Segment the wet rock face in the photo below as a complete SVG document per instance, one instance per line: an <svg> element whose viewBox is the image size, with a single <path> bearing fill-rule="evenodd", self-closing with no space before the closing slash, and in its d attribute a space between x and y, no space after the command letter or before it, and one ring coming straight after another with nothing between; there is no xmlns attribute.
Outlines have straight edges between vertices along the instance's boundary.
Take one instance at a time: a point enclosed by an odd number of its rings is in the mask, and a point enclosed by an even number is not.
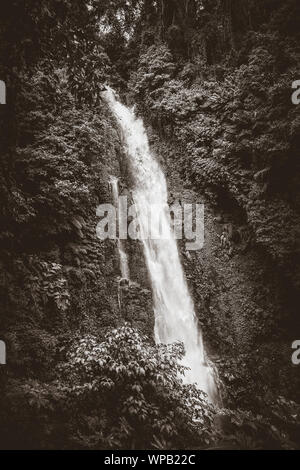
<svg viewBox="0 0 300 470"><path fill-rule="evenodd" d="M189 288L193 296L196 311L202 330L208 353L217 365L226 390L224 397L226 403L244 406L248 400L264 396L271 385L275 392L297 400L298 380L290 360L290 339L293 332L293 312L292 291L285 282L281 272L267 254L257 246L250 227L245 222L244 214L237 207L226 202L213 206L204 193L193 190L191 185L184 182L175 164L180 150L161 138L152 138L153 151L159 156L168 180L169 190L173 199L180 199L182 203L203 203L205 208L204 230L204 245L202 249L187 252L184 239L178 243Z"/></svg>
<svg viewBox="0 0 300 470"><path fill-rule="evenodd" d="M152 298L152 292L148 289L143 287L137 283L131 282L127 285L119 286L120 311L123 319L128 322L131 323L150 338L153 338L154 328L154 322Z"/></svg>
<svg viewBox="0 0 300 470"><path fill-rule="evenodd" d="M151 289L151 285L145 259L142 242L140 241L129 240L126 245L128 254L129 255L130 275L131 279L136 282L143 286L144 288Z"/></svg>
<svg viewBox="0 0 300 470"><path fill-rule="evenodd" d="M120 321L120 317L117 299L117 294L115 286L116 268L118 264L118 252L115 248L114 243L110 241L103 241L98 239L96 233L97 220L93 210L88 214L81 230L83 235L77 242L71 245L73 256L68 258L68 264L66 267L72 302L72 322L76 323L78 328L84 328L91 333L105 328L112 325L116 326ZM70 243L66 248L68 253L70 249Z"/></svg>

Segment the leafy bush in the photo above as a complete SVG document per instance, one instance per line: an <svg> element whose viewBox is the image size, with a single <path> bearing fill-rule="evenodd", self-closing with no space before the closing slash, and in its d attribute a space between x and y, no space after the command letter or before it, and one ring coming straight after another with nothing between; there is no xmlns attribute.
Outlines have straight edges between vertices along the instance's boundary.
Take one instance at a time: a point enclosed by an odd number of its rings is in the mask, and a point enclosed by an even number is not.
<svg viewBox="0 0 300 470"><path fill-rule="evenodd" d="M49 384L31 381L14 388L12 400L15 414L20 406L27 411L21 414L24 418L14 416L26 430L34 416L35 422L35 429L27 446L40 444L43 448L57 445L64 448L123 448L128 449L161 448L180 448L211 445L215 438L213 423L215 412L212 406L206 401L205 394L192 385L183 385L181 377L185 369L180 363L184 350L180 343L171 345L152 345L133 328L126 324L120 328L109 331L101 343L97 337L87 336L74 343L66 355L66 361L58 366L57 373L57 380Z"/></svg>

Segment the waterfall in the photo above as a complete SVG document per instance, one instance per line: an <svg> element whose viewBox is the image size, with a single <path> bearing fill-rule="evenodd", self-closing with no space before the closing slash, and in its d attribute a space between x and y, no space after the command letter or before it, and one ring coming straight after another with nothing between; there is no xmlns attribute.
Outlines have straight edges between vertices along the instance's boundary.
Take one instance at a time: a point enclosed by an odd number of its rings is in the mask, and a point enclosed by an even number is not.
<svg viewBox="0 0 300 470"><path fill-rule="evenodd" d="M122 278L130 279L129 278L129 272L128 261L125 249L123 240L121 240L118 236L117 241L119 254L121 273ZM116 208L118 221L119 219L120 210L119 203L119 183L117 178L115 177L111 177L110 184L112 192L114 204Z"/></svg>
<svg viewBox="0 0 300 470"><path fill-rule="evenodd" d="M198 387L206 392L210 400L214 401L216 397L216 391L213 371L207 362L203 344L202 335L197 323L193 302L188 289L180 259L176 241L171 230L170 221L167 215L167 211L163 211L161 215L162 232L167 235L164 240L147 237L142 238L145 257L150 276L152 286L155 318L155 338L157 343L161 342L166 344L178 341L183 342L186 352L182 363L190 368L185 374L184 379L185 383L196 383ZM168 197L166 179L158 163L150 151L148 139L142 120L136 117L133 110L129 109L117 100L113 91L109 87L104 95L111 109L119 122L123 135L135 182L133 190L133 199L137 208L139 225L142 233L147 233L148 223L148 215L151 210L151 206L167 207L167 201Z"/></svg>

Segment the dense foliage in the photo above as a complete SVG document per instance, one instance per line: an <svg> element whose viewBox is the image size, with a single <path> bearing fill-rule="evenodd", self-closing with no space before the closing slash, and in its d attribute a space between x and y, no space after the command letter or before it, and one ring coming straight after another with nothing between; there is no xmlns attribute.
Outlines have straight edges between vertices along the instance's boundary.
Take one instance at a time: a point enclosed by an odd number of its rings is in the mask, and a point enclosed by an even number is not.
<svg viewBox="0 0 300 470"><path fill-rule="evenodd" d="M213 440L213 425L214 410L206 401L203 393L192 386L184 386L179 374L184 373L184 369L178 361L182 358L183 350L181 344L153 346L135 330L126 325L121 328L110 331L102 342L95 336L86 336L75 342L66 352L65 360L57 367L56 378L53 382L47 383L30 380L22 384L8 396L13 425L17 425L19 435L23 434L23 446L53 447L64 448L122 448L126 449L180 447L211 444Z"/></svg>
<svg viewBox="0 0 300 470"><path fill-rule="evenodd" d="M206 401L205 394L192 385L183 385L182 379L185 369L180 363L184 352L181 343L170 345L152 345L128 324L108 332L102 342L97 336L84 336L62 351L62 358L55 370L55 379L49 383L31 379L17 384L7 396L9 415L4 414L3 421L9 436L6 445L14 447L16 442L26 448L135 449L218 448L222 447L243 448L295 448L299 421L299 406L282 398L275 403L270 403L271 411L267 416L257 416L245 411L217 410ZM293 414L287 421L287 413Z"/></svg>
<svg viewBox="0 0 300 470"><path fill-rule="evenodd" d="M177 171L186 193L190 188L214 210L214 223L205 225L210 240L214 231L228 230L229 248L223 250L214 242L208 253L185 262L194 290L194 297L199 306L199 317L210 344L219 358L219 369L227 391L227 404L234 409L237 405L261 413L268 402L276 402L278 391L298 400L299 375L290 362L290 338L299 337L299 233L300 229L299 206L299 107L292 103L292 83L298 77L300 60L299 35L296 18L300 18L299 1L283 1L220 2L212 0L182 2L160 1L141 18L141 29L137 32L139 48L136 64L132 69L128 93L149 125L153 146L168 168L171 189Z"/></svg>
<svg viewBox="0 0 300 470"><path fill-rule="evenodd" d="M206 7L199 21L190 25L193 31L191 49L197 38L204 41L205 47L194 49L188 58L182 56L174 45L161 41L141 48L137 70L132 73L130 86L134 101L139 101L141 111L146 113L149 122L170 138L176 137L183 150L179 164L186 182L207 193L222 208L222 199L232 199L244 211L249 225L254 232L256 244L262 246L276 261L295 286L299 287L299 191L299 108L291 103L292 84L297 76L300 59L299 33L292 19L300 15L298 2L291 1L283 6L278 2L278 8L266 13L263 17L269 23L261 25L254 14L253 5L259 10L258 2L249 2L244 13L236 10L240 26L247 13L256 25L246 27L243 36L234 30L230 32L224 31L225 37L239 43L239 47L223 43L220 34L215 32L215 28L221 29L218 6L218 2L202 2ZM216 49L212 58L209 53L210 46ZM223 48L222 58L217 47Z"/></svg>
<svg viewBox="0 0 300 470"><path fill-rule="evenodd" d="M0 234L0 339L5 339L10 362L0 369L0 392L5 399L0 404L0 447L113 449L118 448L294 448L299 447L299 405L277 393L276 383L254 382L270 368L277 373L278 362L266 333L277 327L279 314L283 317L276 338L296 335L297 317L293 316L290 299L298 299L299 223L299 109L291 103L291 83L297 77L299 62L298 0L235 1L199 0L40 0L8 0L3 3L0 24L0 78L6 81L8 105L1 108ZM224 317L214 315L214 305L202 310L202 319L213 332L212 348L229 354L219 360L219 370L226 392L225 409L215 409L195 387L182 385L182 345L153 346L150 331L145 339L139 330L152 322L152 309L147 310L148 294L143 298L138 285L124 296L133 300L127 312L118 307L118 255L114 243L102 244L96 237L96 205L111 200L108 183L110 174L118 175L126 184L127 169L118 128L100 94L107 81L133 102L159 135L161 145L172 143L168 164L177 168L185 185L206 196L218 214L237 210L237 253L242 257L249 247L262 249L260 258L271 257L278 272L254 292L249 288L251 300L236 313L247 323L236 328L257 329L255 340L260 349L239 354L232 331L232 320L222 303L223 286L216 290L214 276L193 268L196 289L198 280L203 281L200 296L204 306L216 294ZM278 275L290 303L279 303L275 310L264 309L276 289ZM292 378L287 396L296 396L297 380ZM123 324L127 314L138 329ZM136 269L138 281L142 263L138 260ZM257 277L257 262L250 273ZM135 245L128 250L141 253Z"/></svg>

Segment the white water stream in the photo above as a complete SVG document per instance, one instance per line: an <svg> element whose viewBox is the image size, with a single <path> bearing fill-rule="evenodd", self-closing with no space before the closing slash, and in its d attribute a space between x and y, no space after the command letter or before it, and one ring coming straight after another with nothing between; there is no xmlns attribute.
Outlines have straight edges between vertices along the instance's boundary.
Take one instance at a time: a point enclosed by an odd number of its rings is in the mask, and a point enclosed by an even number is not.
<svg viewBox="0 0 300 470"><path fill-rule="evenodd" d="M120 265L122 278L128 279L129 281L129 270L128 261L124 245L124 241L118 237L117 239L120 262ZM117 178L115 177L111 177L110 183L113 197L113 201L117 211L117 214L118 218L120 217L119 212L120 212L119 199L119 183Z"/></svg>
<svg viewBox="0 0 300 470"><path fill-rule="evenodd" d="M213 371L207 362L203 344L202 335L197 323L192 299L189 293L180 259L176 241L173 235L166 209L162 215L161 220L163 233L168 235L165 240L143 237L143 247L152 285L155 317L155 338L157 343L161 342L166 344L178 341L183 342L186 351L183 363L191 369L186 372L184 379L185 383L196 383L198 387L206 392L211 402L216 400L216 390ZM117 100L114 91L108 88L104 95L119 123L123 133L125 143L135 179L135 186L133 190L133 199L138 211L138 221L142 233L148 233L148 215L153 205L167 208L167 186L165 177L157 161L151 153L145 129L142 120L137 118L133 111Z"/></svg>

